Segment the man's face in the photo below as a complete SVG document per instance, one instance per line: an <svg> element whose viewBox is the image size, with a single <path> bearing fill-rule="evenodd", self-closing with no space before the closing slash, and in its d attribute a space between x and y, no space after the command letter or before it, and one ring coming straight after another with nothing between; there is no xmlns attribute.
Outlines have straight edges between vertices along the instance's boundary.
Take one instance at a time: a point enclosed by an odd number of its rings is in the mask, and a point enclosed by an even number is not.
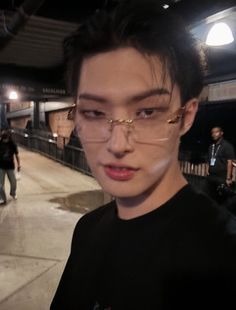
<svg viewBox="0 0 236 310"><path fill-rule="evenodd" d="M109 139L105 141L93 142L83 139L83 133L80 137L89 165L95 177L105 191L116 197L132 197L140 195L152 189L165 180L167 187L169 178L174 179L178 164L177 159L179 140L181 133L181 122L168 124L167 119L180 108L180 95L178 87L172 87L169 76L163 78L162 65L157 57L149 58L150 61L136 50L132 48L123 48L113 51L99 54L84 60L82 65L78 95L76 118L78 123L78 115L81 109L85 116L91 123L106 117L115 120L122 119L129 119L134 115L145 118L145 121L151 120L154 106L160 105L160 110L166 110L166 121L160 129L168 133L168 139L158 140L154 143L147 143L151 138L155 138L155 124L147 136L147 141L138 142L133 139L132 130L122 123L114 126L111 130ZM109 126L105 121L102 126L97 126L97 130L89 126L85 129L96 133L104 131L100 128ZM158 137L162 137L162 133L157 132ZM164 94L160 94L160 89L164 90ZM146 111L147 107L151 108Z"/></svg>
<svg viewBox="0 0 236 310"><path fill-rule="evenodd" d="M211 131L211 134L212 138L214 141L218 141L223 135L223 133L221 129L217 127L215 129L214 127Z"/></svg>

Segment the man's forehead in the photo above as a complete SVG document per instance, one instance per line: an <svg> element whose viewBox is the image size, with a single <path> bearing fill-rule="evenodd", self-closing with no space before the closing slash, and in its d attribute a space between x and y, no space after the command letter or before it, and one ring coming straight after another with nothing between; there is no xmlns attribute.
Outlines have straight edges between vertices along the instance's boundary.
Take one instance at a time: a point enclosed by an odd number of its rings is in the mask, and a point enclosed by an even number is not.
<svg viewBox="0 0 236 310"><path fill-rule="evenodd" d="M164 88L171 92L172 92L173 86L166 67L162 64L158 55L153 56L142 54L137 50L133 48L127 47L94 55L84 60L82 65L78 91L78 94L82 92L90 92L98 94L106 88L107 91L111 90L115 92L118 89L124 92L133 89L131 92L135 94L146 90L158 88Z"/></svg>
<svg viewBox="0 0 236 310"><path fill-rule="evenodd" d="M216 127L214 128L212 128L211 132L213 133L218 132L216 133L220 132L221 134L222 130L220 128Z"/></svg>
<svg viewBox="0 0 236 310"><path fill-rule="evenodd" d="M125 72L127 68L128 69L132 68L132 71L137 72L140 70L144 70L143 73L147 73L153 77L157 78L165 78L166 82L170 78L169 69L166 64L158 54L154 54L150 55L140 52L136 49L132 47L123 47L114 50L98 53L94 55L88 57L83 60L81 69L82 75L84 71L94 71L98 68L101 67L103 71L115 70L119 69Z"/></svg>

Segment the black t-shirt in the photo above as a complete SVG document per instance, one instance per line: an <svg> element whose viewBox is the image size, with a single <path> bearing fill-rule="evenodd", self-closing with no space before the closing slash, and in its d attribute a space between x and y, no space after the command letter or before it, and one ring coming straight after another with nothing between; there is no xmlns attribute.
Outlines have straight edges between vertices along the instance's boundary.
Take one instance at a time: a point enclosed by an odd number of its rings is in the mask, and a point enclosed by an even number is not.
<svg viewBox="0 0 236 310"><path fill-rule="evenodd" d="M235 155L233 146L227 141L223 139L218 143L216 144L212 144L209 148L208 156L209 160L209 174L210 176L219 177L225 180L227 176L227 160L231 160L235 159ZM214 165L211 165L211 159L215 160Z"/></svg>
<svg viewBox="0 0 236 310"><path fill-rule="evenodd" d="M186 186L164 205L145 215L129 220L122 220L117 217L115 201L82 217L75 229L72 242L71 253L52 304L51 310L140 310L156 309L161 310L172 309L236 309L228 307L232 301L235 305L236 277L236 219L224 210L214 205L205 196L195 193L190 186Z"/></svg>
<svg viewBox="0 0 236 310"><path fill-rule="evenodd" d="M5 141L0 141L0 169L13 169L15 168L14 161L14 154L18 154L18 149L16 144L12 141L4 142Z"/></svg>

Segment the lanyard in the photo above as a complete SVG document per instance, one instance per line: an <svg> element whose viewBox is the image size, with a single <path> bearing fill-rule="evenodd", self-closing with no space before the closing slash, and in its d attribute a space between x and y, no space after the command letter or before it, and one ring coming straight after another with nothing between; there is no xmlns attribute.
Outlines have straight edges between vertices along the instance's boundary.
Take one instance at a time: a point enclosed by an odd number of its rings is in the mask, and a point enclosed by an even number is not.
<svg viewBox="0 0 236 310"><path fill-rule="evenodd" d="M220 143L217 147L218 148L215 147L216 145L217 144L213 144L212 147L212 151L211 158L216 158L217 153L218 153L220 147L221 147ZM216 150L214 149L216 148Z"/></svg>

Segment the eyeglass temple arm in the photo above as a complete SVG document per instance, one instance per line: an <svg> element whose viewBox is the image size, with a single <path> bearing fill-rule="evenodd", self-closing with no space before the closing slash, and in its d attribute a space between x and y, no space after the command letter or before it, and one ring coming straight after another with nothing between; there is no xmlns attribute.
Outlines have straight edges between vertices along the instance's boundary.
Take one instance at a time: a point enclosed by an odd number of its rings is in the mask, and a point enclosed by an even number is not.
<svg viewBox="0 0 236 310"><path fill-rule="evenodd" d="M182 117L185 111L186 107L185 105L184 107L182 107L178 110L178 114L174 117L170 119L169 118L167 122L170 124L177 123Z"/></svg>

